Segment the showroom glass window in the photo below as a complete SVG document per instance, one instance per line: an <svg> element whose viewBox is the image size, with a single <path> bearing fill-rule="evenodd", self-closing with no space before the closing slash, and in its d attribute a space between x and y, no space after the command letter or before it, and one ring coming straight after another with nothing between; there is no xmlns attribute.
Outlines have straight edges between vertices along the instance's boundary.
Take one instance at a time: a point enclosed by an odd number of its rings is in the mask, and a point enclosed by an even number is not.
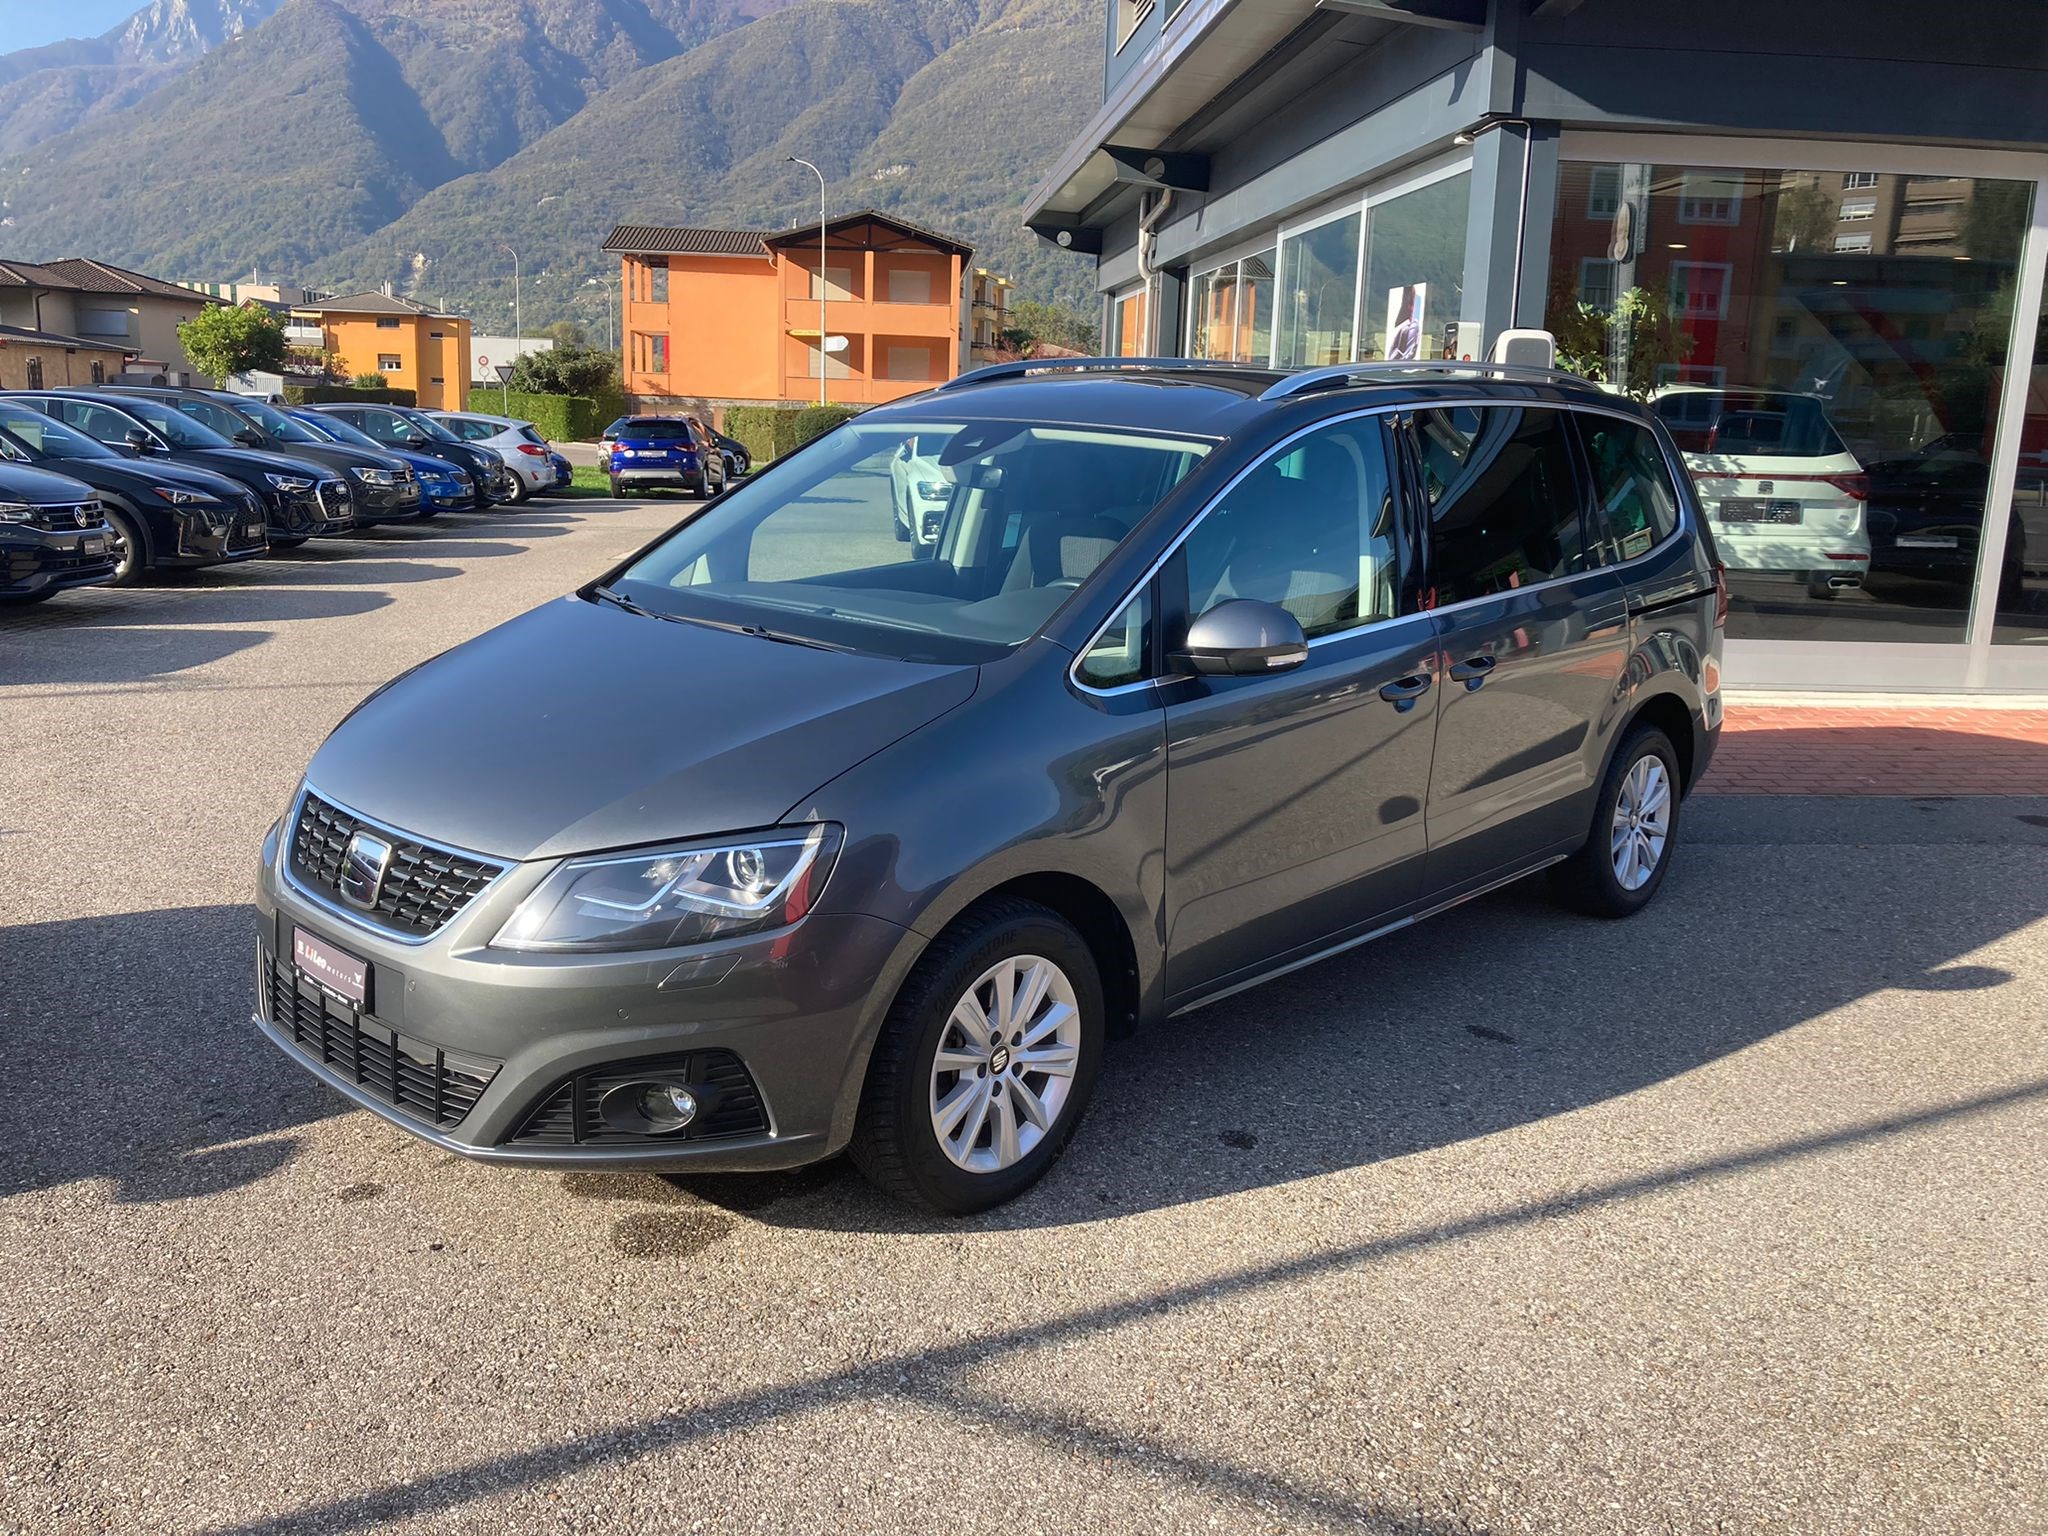
<svg viewBox="0 0 2048 1536"><path fill-rule="evenodd" d="M1471 174L1461 171L1391 197L1373 199L1368 212L1368 245L1362 309L1360 356L1367 358L1425 359L1456 355L1454 327L1461 313Z"/></svg>
<svg viewBox="0 0 2048 1536"><path fill-rule="evenodd" d="M1270 355L1275 251L1269 249L1197 274L1190 282L1189 323L1186 355L1192 358L1266 364Z"/></svg>
<svg viewBox="0 0 2048 1536"><path fill-rule="evenodd" d="M2023 182L1871 171L1851 165L1827 171L1567 161L1559 167L1546 324L1559 337L1560 363L1650 403L1677 439L1730 582L1732 640L1964 641L1984 529L1996 406L2006 381L2013 298L2032 189ZM2014 588L2026 591L2025 555Z"/></svg>
<svg viewBox="0 0 2048 1536"><path fill-rule="evenodd" d="M1305 228L1286 232L1280 241L1276 312L1274 362L1281 367L1310 367L1350 361L1356 357L1356 322L1363 215L1362 210L1345 213Z"/></svg>
<svg viewBox="0 0 2048 1536"><path fill-rule="evenodd" d="M1130 357L1145 355L1146 291L1140 287L1118 296L1112 301L1112 322L1109 355Z"/></svg>

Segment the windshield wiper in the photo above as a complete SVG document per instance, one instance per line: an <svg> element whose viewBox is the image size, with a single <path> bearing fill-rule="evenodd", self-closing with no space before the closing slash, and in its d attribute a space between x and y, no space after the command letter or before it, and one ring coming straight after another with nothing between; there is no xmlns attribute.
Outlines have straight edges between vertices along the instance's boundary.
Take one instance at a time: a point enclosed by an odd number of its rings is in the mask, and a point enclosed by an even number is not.
<svg viewBox="0 0 2048 1536"><path fill-rule="evenodd" d="M853 647L752 625L734 625L736 632L771 641L838 653L852 653Z"/></svg>
<svg viewBox="0 0 2048 1536"><path fill-rule="evenodd" d="M631 613L645 617L662 617L641 605L632 599L610 587L598 584L590 589L593 596L611 603Z"/></svg>

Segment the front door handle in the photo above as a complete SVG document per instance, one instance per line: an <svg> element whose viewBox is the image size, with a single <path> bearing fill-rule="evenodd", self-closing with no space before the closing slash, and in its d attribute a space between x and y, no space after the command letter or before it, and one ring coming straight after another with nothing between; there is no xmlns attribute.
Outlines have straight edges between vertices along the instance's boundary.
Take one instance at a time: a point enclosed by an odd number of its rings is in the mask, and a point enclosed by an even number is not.
<svg viewBox="0 0 2048 1536"><path fill-rule="evenodd" d="M1383 686L1380 691L1380 697L1393 703L1399 712L1411 711L1418 700L1427 693L1432 685L1430 678L1417 674L1398 679Z"/></svg>
<svg viewBox="0 0 2048 1536"><path fill-rule="evenodd" d="M1496 658L1483 655L1469 658L1453 664L1449 670L1451 680L1464 682L1468 691L1476 690L1485 682L1496 666Z"/></svg>

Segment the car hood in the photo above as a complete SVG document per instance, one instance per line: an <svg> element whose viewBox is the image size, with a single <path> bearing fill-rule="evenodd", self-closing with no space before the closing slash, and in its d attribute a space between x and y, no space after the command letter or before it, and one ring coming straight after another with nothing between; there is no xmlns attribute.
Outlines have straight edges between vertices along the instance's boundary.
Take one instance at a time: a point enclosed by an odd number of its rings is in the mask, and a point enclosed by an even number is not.
<svg viewBox="0 0 2048 1536"><path fill-rule="evenodd" d="M12 499L40 505L60 504L92 499L95 494L90 486L68 475L49 470L9 463L0 465L0 499Z"/></svg>
<svg viewBox="0 0 2048 1536"><path fill-rule="evenodd" d="M307 771L310 786L354 810L427 840L508 859L546 858L774 824L818 787L969 698L978 671L831 652L636 614L577 596L543 606L434 659L376 692L323 743Z"/></svg>
<svg viewBox="0 0 2048 1536"><path fill-rule="evenodd" d="M451 461L432 455L406 450L389 449L385 450L391 458L412 469L416 475L422 472L444 474L452 467Z"/></svg>
<svg viewBox="0 0 2048 1536"><path fill-rule="evenodd" d="M194 456L185 461L203 467L213 463L234 464L253 471L326 479L340 478L330 465L305 459L242 447L228 448L209 448L183 450Z"/></svg>
<svg viewBox="0 0 2048 1536"><path fill-rule="evenodd" d="M354 468L396 469L392 455L349 445L329 444L308 445L292 444L266 450L286 457L302 459L313 464L335 470Z"/></svg>
<svg viewBox="0 0 2048 1536"><path fill-rule="evenodd" d="M241 483L228 476L201 467L191 462L157 458L145 461L117 458L75 461L82 476L89 473L93 484L125 491L139 491L158 486L187 490L216 499L238 500L245 492Z"/></svg>

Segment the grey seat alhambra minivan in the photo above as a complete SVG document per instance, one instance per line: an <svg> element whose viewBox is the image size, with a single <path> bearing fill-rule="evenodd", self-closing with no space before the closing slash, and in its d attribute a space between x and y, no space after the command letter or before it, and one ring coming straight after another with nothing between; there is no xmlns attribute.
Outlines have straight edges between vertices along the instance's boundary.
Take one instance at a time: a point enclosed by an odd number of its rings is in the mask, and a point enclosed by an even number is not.
<svg viewBox="0 0 2048 1536"><path fill-rule="evenodd" d="M451 1152L508 1163L764 1170L850 1153L882 1188L951 1213L983 1209L1030 1187L1076 1130L1110 1039L1359 944L1540 869L1587 912L1621 918L1651 902L1671 866L1682 803L1717 741L1725 589L1682 462L1650 411L1563 373L1482 365L1359 365L1288 374L1163 359L996 366L862 416L770 466L591 584L453 649L374 692L330 735L262 850L258 1022L270 1038L343 1094ZM936 546L907 546L893 528L892 464L909 457L944 484Z"/></svg>

